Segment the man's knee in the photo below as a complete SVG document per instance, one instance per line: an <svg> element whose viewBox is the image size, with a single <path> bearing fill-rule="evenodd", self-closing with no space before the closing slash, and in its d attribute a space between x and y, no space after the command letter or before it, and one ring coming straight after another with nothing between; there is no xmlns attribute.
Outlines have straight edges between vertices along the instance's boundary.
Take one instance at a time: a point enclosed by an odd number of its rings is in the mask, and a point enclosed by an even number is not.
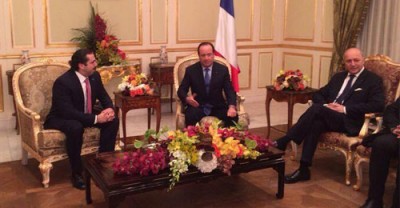
<svg viewBox="0 0 400 208"><path fill-rule="evenodd" d="M84 131L84 127L82 123L78 121L74 120L70 120L66 122L66 132L63 132L67 134L79 135L83 135Z"/></svg>

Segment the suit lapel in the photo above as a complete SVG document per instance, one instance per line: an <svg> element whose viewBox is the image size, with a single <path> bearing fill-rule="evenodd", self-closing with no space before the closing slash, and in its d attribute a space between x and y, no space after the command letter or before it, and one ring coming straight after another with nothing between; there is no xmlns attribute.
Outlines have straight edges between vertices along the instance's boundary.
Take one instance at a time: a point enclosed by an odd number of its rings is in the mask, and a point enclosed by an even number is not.
<svg viewBox="0 0 400 208"><path fill-rule="evenodd" d="M365 68L364 70L359 76L356 80L354 84L352 86L350 90L350 92L344 100L344 102L350 98L353 94L355 89L359 88L365 80L367 72Z"/></svg>
<svg viewBox="0 0 400 208"><path fill-rule="evenodd" d="M85 102L84 95L82 87L82 84L81 84L79 79L75 72L76 71L72 71L71 76L71 78L73 82L72 86L74 87L74 90L76 94L79 98L79 102L81 106L82 104L82 110L84 110L84 106Z"/></svg>

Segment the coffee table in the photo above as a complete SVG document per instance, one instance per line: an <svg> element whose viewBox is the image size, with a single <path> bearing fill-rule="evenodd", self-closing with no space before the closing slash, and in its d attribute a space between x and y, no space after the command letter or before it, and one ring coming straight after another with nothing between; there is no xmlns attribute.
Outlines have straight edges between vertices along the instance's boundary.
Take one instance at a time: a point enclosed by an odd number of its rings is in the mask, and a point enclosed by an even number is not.
<svg viewBox="0 0 400 208"><path fill-rule="evenodd" d="M169 188L169 170L167 169L156 175L144 176L130 176L114 175L112 168L112 165L116 158L117 158L123 154L123 152L109 152L107 153L101 153L97 155L87 155L83 157L83 162L85 171L86 191L86 198L87 204L92 203L91 192L91 179L101 189L110 208L111 207L117 207L120 202L127 196L132 194L163 188ZM283 198L284 194L284 182L285 162L283 158L284 152L274 148L270 148L270 151L262 155L255 160L247 159L241 159L235 160L235 164L231 170L231 175L242 173L268 168L272 168L278 172L278 190L275 196L279 199ZM220 177L227 176L226 174L218 170L206 174L199 172L196 167L191 167L187 173L181 175L180 180L176 185L193 182L206 181Z"/></svg>

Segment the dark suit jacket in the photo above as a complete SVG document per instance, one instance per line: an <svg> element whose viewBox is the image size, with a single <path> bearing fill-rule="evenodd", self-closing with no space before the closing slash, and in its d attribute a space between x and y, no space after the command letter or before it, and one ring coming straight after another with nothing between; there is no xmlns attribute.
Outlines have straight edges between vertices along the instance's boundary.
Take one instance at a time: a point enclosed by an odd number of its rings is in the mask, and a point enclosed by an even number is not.
<svg viewBox="0 0 400 208"><path fill-rule="evenodd" d="M187 68L183 79L180 85L177 93L182 103L186 104L186 97L190 87L192 94L197 94L195 99L201 106L207 103L213 105L214 108L226 107L228 105L236 105L236 94L231 84L228 68L216 62L213 63L210 85L209 94L207 95L204 81L204 77L202 68L200 62L197 62ZM222 91L226 96L226 100L224 99Z"/></svg>
<svg viewBox="0 0 400 208"><path fill-rule="evenodd" d="M95 114L84 114L84 96L81 83L74 70L71 69L62 75L55 81L53 86L52 105L51 109L47 117L46 122L53 118L60 118L68 120L76 120L81 122L85 126L93 126L95 118ZM92 104L95 104L95 100L99 100L103 108L113 108L113 104L102 83L101 78L98 72L94 72L89 78L91 87L92 100Z"/></svg>
<svg viewBox="0 0 400 208"><path fill-rule="evenodd" d="M376 112L382 112L384 108L384 97L383 84L381 78L372 72L365 69L356 80L352 87L349 95L345 98L343 103L346 108L346 115L344 120L345 128L350 135L357 135L363 123L365 113ZM347 75L347 70L336 74L332 77L328 84L315 93L313 97L313 103L320 104L324 104L333 102L338 94Z"/></svg>

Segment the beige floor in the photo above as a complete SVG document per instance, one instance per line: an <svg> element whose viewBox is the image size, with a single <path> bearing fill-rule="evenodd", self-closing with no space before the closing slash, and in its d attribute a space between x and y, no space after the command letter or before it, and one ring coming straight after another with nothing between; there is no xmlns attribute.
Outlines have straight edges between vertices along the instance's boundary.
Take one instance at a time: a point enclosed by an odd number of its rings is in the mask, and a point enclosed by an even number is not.
<svg viewBox="0 0 400 208"><path fill-rule="evenodd" d="M0 122L0 144L0 163L5 162L19 160L21 159L21 150L20 136L16 134L14 127L16 121L12 120L11 122ZM127 116L127 136L143 135L147 128L146 109L131 110ZM249 113L250 119L250 128L254 128L267 126L265 107L264 101L259 101L257 102L251 102L245 103L245 110ZM287 123L287 103L279 103L272 100L271 107L271 119L272 125ZM171 113L169 110L169 103L163 103L162 108L161 127L167 126L171 129L175 129L175 112ZM296 104L294 111L294 120L296 121L300 115L304 112L308 105ZM155 128L155 117L153 114L151 128Z"/></svg>

